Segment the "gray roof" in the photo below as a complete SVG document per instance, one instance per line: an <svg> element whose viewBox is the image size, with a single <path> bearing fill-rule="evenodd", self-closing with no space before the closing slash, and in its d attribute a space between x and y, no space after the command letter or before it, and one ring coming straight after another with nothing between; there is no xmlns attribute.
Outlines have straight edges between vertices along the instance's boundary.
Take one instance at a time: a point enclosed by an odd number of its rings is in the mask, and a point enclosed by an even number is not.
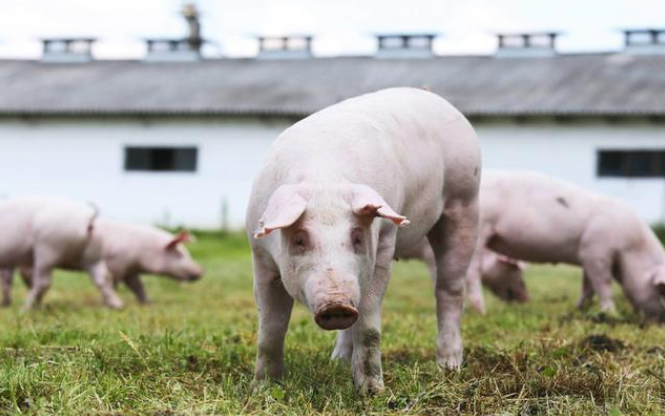
<svg viewBox="0 0 665 416"><path fill-rule="evenodd" d="M388 87L403 86L425 87L445 97L468 116L587 115L638 115L665 116L665 55L596 54L592 55L568 55L545 58L441 57L429 59L376 59L368 57L322 58L302 60L225 59L190 62L97 61L81 64L50 64L33 61L0 61L0 115L80 115L187 114L198 115L306 115L346 98Z"/></svg>

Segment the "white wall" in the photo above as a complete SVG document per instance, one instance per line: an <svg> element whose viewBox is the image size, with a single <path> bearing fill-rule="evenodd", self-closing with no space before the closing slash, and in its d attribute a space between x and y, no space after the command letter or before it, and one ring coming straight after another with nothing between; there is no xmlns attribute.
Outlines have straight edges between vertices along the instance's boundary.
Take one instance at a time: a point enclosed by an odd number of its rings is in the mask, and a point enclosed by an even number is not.
<svg viewBox="0 0 665 416"><path fill-rule="evenodd" d="M235 229L244 227L244 214L252 180L274 138L292 122L286 119L233 118L189 118L113 119L40 119L34 120L0 119L0 198L25 194L42 194L68 196L79 200L96 202L107 216L130 221L205 228L219 228L222 220L222 201L227 200L229 225ZM539 170L576 183L586 188L627 200L648 222L665 221L665 179L602 179L596 177L596 150L610 148L643 149L652 148L665 149L665 126L643 122L628 124L609 124L598 121L558 123L544 121L536 123L494 122L476 123L483 150L484 166L488 168ZM198 171L194 173L144 173L123 171L124 145L196 145L199 150Z"/></svg>
<svg viewBox="0 0 665 416"><path fill-rule="evenodd" d="M208 118L164 119L72 119L41 119L29 121L0 119L0 197L30 194L67 196L82 201L94 201L107 216L130 221L162 224L174 226L182 224L199 228L219 228L222 220L222 201L227 200L229 224L235 228L243 228L245 208L254 174L262 161L269 146L276 136L292 122L286 119L212 119ZM124 172L124 145L136 145L193 145L199 148L198 170L194 173L143 172Z"/></svg>
<svg viewBox="0 0 665 416"><path fill-rule="evenodd" d="M488 123L477 123L476 129L481 139L484 167L488 168L514 170L524 169L544 172L578 184L593 191L623 199L637 210L640 215L650 223L665 222L665 178L643 179L599 178L596 173L597 159L597 150L602 149L658 149L665 150L665 125L646 122L620 123L611 123L592 120L566 123L545 122L531 123L500 122Z"/></svg>

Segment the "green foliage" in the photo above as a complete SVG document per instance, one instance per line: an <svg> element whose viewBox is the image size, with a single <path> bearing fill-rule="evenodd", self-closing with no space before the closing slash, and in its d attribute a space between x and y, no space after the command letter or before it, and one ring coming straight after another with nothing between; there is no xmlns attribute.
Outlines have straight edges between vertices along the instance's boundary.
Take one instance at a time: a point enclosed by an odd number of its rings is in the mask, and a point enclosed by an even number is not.
<svg viewBox="0 0 665 416"><path fill-rule="evenodd" d="M99 296L89 279L80 273L58 272L43 310L22 314L19 310L25 291L18 282L14 290L16 305L0 311L0 414L63 415L169 415L266 414L295 415L323 414L526 415L635 415L663 414L665 391L665 332L661 327L643 324L617 291L619 317L606 317L593 310L586 314L572 311L581 286L580 271L569 267L529 267L527 279L533 302L526 305L507 305L487 295L488 316L469 313L464 317L465 363L460 372L439 370L435 364L436 323L432 288L425 266L417 262L398 262L384 304L382 345L386 392L374 398L356 398L348 365L329 360L335 334L317 329L309 313L302 307L295 308L286 344L287 377L279 383L252 384L252 373L256 344L256 309L253 301L250 254L245 236L236 234L197 233L198 241L190 248L208 270L203 280L189 285L151 276L143 278L154 303L140 307L124 288L120 293L129 306L118 312L100 307Z"/></svg>
<svg viewBox="0 0 665 416"><path fill-rule="evenodd" d="M661 223L662 224L657 224L653 226L653 229L660 241L665 245L665 224Z"/></svg>

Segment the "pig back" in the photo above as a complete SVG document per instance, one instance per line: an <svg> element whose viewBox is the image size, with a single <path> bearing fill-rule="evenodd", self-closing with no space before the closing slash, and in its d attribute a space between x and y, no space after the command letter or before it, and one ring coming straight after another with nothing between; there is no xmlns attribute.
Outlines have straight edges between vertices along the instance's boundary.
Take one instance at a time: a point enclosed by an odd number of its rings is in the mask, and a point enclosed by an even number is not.
<svg viewBox="0 0 665 416"><path fill-rule="evenodd" d="M12 267L25 264L28 265L32 262L32 249L34 242L32 231L32 221L36 213L40 210L40 205L27 200L19 199L12 199L0 202L0 229L2 229L2 236L0 239L0 267Z"/></svg>
<svg viewBox="0 0 665 416"><path fill-rule="evenodd" d="M36 213L33 223L33 232L36 249L47 251L57 260L58 266L81 267L83 263L90 264L101 260L102 250L102 244L101 239L96 229L97 210L91 206L65 200L53 199L46 202L43 209Z"/></svg>
<svg viewBox="0 0 665 416"><path fill-rule="evenodd" d="M405 248L415 245L440 217L446 199L465 194L475 198L480 174L480 154L476 136L466 119L452 106L442 98L423 90L410 88L393 88L350 99L316 113L290 127L275 141L262 168L255 181L248 219L248 226L254 226L262 209L252 207L265 207L268 198L279 185L290 183L354 183L368 185L377 191L391 207L411 220L412 225L399 232Z"/></svg>
<svg viewBox="0 0 665 416"><path fill-rule="evenodd" d="M161 258L166 255L165 247L174 238L171 234L158 228L146 225L126 223L104 219L99 222L98 230L104 245L103 256L109 268L114 275L123 275L130 271L137 271L144 265Z"/></svg>
<svg viewBox="0 0 665 416"><path fill-rule="evenodd" d="M599 200L597 196L576 186L546 175L533 172L511 172L489 171L484 174L480 191L481 213L481 234L489 234L487 243L490 248L504 255L532 262L561 262L577 264L580 244L590 222L598 211Z"/></svg>

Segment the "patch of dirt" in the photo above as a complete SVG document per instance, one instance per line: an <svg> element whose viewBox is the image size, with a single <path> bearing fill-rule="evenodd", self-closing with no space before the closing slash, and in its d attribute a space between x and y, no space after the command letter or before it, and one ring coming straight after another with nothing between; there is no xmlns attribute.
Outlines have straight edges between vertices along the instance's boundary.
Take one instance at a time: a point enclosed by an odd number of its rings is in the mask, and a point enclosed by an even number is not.
<svg viewBox="0 0 665 416"><path fill-rule="evenodd" d="M591 316L588 319L595 323L600 323L609 324L611 327L618 324L627 323L626 319L621 318L601 312Z"/></svg>
<svg viewBox="0 0 665 416"><path fill-rule="evenodd" d="M582 340L581 345L585 348L596 351L612 352L613 353L617 352L625 348L625 344L620 340L611 338L605 335L601 334L597 334L588 336Z"/></svg>
<svg viewBox="0 0 665 416"><path fill-rule="evenodd" d="M383 354L383 359L384 363L388 362L405 365L431 360L435 360L437 358L432 354L428 354L425 352L417 350L397 349L393 349L395 350L390 350Z"/></svg>
<svg viewBox="0 0 665 416"><path fill-rule="evenodd" d="M659 346L655 346L650 348L646 351L648 353L646 354L657 355L661 356L665 355L665 348Z"/></svg>
<svg viewBox="0 0 665 416"><path fill-rule="evenodd" d="M200 371L200 362L199 358L195 355L191 354L186 357L186 367L188 371L192 371L195 372Z"/></svg>

